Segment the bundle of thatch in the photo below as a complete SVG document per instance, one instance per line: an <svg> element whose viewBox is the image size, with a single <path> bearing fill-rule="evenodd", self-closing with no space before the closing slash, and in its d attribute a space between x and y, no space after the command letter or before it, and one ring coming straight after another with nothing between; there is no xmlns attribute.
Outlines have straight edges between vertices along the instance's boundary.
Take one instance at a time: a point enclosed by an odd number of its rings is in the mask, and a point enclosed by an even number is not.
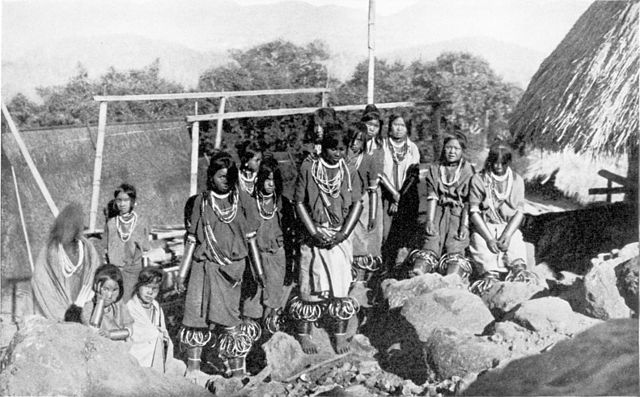
<svg viewBox="0 0 640 397"><path fill-rule="evenodd" d="M635 1L595 1L585 12L550 56L546 58L533 78L517 107L510 121L510 128L519 145L530 144L542 148L558 151L568 147L578 152L617 154L627 153L631 144L638 146L638 75L639 71L638 18L640 4Z"/></svg>

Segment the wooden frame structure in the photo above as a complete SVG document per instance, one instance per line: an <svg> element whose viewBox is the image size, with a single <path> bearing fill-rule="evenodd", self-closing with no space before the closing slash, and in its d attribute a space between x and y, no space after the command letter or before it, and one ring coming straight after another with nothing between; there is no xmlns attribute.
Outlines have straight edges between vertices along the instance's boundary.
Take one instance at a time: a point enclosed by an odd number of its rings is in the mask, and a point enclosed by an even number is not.
<svg viewBox="0 0 640 397"><path fill-rule="evenodd" d="M299 114L308 114L328 105L328 94L332 90L328 88L306 88L302 89L277 89L269 90L206 92L166 94L123 95L119 96L94 96L94 100L100 103L98 130L92 188L89 225L89 232L96 231L96 223L100 190L108 103L123 101L147 101L220 98L218 113L197 115L197 101L194 115L186 117L186 121L191 124L192 137L190 175L190 195L197 194L197 176L200 129L199 122L217 120L215 147L219 149L222 139L222 128L224 119L231 119L281 116ZM321 102L319 107L290 108L233 112L225 113L226 98L268 95L291 95L293 94L321 94ZM379 108L412 107L417 104L413 102L396 102L390 103L375 104ZM347 111L362 110L366 105L350 105L333 107L337 111Z"/></svg>

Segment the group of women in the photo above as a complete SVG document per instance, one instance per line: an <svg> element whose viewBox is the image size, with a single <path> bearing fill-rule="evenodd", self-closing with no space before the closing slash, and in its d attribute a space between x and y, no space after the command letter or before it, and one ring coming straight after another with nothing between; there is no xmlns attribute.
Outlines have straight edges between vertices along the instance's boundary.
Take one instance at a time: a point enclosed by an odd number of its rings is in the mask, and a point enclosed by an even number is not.
<svg viewBox="0 0 640 397"><path fill-rule="evenodd" d="M246 358L265 330L272 333L279 329L285 317L293 321L296 336L306 354L317 353L313 330L319 323L331 330L336 353L348 352L347 325L359 310L359 302L349 294L354 283L362 282L374 288L383 275L402 267L411 276L432 272L476 278L471 290L482 294L496 279L527 280L524 243L518 228L522 220L524 189L523 179L510 168L511 153L507 145L492 145L485 166L478 174L464 156L467 140L459 130L445 136L440 159L426 168L426 223L421 233L418 222L420 171L420 151L409 137L408 118L400 113L388 118L388 132L383 135L384 120L375 105L367 105L358 124L344 126L331 108L322 108L314 114L313 131L307 136L310 146L301 163L291 198L283 199L283 181L277 161L253 141L240 143L236 156L224 151L213 153L207 170L207 189L187 200L184 213L186 232L184 253L175 284L176 290L187 293L179 339L187 354L187 377L197 376L203 356L213 366L218 359L224 374L242 376L246 371ZM82 215L77 206L71 206L59 216L34 276L34 288L42 311L53 318L68 317L69 307L85 307L81 321L91 324L99 300L115 294L107 308L121 300L128 301L110 328L128 329L129 333L115 333L118 338L135 340L137 332L130 324L143 323L166 348L170 342L156 298L162 272L149 274L145 252L148 248L147 230L134 208L136 193L132 186L123 184L114 193L113 215L106 223L107 259L112 275L106 278L98 267L102 259L82 234ZM298 228L294 249L285 250L284 208L291 208ZM295 250L297 283L287 282L287 263ZM406 260L398 265L395 254L403 247L411 250ZM213 348L215 358L202 352ZM138 322L127 319L135 312Z"/></svg>

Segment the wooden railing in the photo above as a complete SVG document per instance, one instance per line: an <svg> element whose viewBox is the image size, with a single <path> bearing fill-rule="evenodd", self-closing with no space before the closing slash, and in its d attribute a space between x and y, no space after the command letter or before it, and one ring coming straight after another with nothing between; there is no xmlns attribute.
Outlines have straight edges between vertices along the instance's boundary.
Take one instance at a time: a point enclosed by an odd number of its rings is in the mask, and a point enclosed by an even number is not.
<svg viewBox="0 0 640 397"><path fill-rule="evenodd" d="M607 179L607 188L589 188L588 193L592 195L606 194L606 202L611 203L613 194L624 194L629 193L630 189L628 179L619 175L603 169L597 172L599 173L597 174ZM623 186L613 186L614 182Z"/></svg>

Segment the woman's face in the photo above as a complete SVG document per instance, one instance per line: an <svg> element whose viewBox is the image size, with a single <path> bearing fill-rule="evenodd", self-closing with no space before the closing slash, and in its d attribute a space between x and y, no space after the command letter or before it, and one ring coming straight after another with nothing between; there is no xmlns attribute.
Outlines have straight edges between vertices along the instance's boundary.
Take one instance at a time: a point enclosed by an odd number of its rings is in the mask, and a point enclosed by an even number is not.
<svg viewBox="0 0 640 397"><path fill-rule="evenodd" d="M230 188L227 175L228 173L228 168L222 168L215 172L213 179L213 188L215 192L223 194L229 192Z"/></svg>
<svg viewBox="0 0 640 397"><path fill-rule="evenodd" d="M340 159L344 158L346 151L346 147L342 141L340 141L335 148L323 148L322 153L323 159L328 163L333 165L339 163Z"/></svg>
<svg viewBox="0 0 640 397"><path fill-rule="evenodd" d="M391 130L390 134L391 138L398 139L402 139L406 137L407 135L407 131L404 119L402 117L398 117L392 122L391 126Z"/></svg>
<svg viewBox="0 0 640 397"><path fill-rule="evenodd" d="M120 192L115 199L115 205L120 215L124 215L130 213L133 208L133 203L129 195L124 192Z"/></svg>
<svg viewBox="0 0 640 397"><path fill-rule="evenodd" d="M119 285L116 281L111 279L107 279L100 288L98 292L100 297L104 298L105 306L115 303L120 291Z"/></svg>
<svg viewBox="0 0 640 397"><path fill-rule="evenodd" d="M257 172L258 169L262 160L262 153L256 153L246 164L246 169L250 170L252 172Z"/></svg>
<svg viewBox="0 0 640 397"><path fill-rule="evenodd" d="M503 175L507 172L508 166L505 162L499 159L499 160L493 163L491 167L492 172L496 175L498 176L502 176Z"/></svg>
<svg viewBox="0 0 640 397"><path fill-rule="evenodd" d="M364 146L364 142L362 134L358 134L353 140L350 145L350 149L355 155L359 155L363 150Z"/></svg>
<svg viewBox="0 0 640 397"><path fill-rule="evenodd" d="M159 293L160 289L160 282L154 282L140 286L137 293L138 297L142 303L146 304L150 304L155 300Z"/></svg>
<svg viewBox="0 0 640 397"><path fill-rule="evenodd" d="M275 189L275 185L273 172L271 172L267 178L264 181L262 188L262 193L266 195L269 195L274 193Z"/></svg>
<svg viewBox="0 0 640 397"><path fill-rule="evenodd" d="M367 132L368 136L372 138L376 137L379 133L380 129L380 121L376 119L373 119L366 121L365 124L367 128Z"/></svg>
<svg viewBox="0 0 640 397"><path fill-rule="evenodd" d="M456 162L460 160L462 156L462 147L457 139L451 139L445 144L444 148L445 156L445 160L449 163Z"/></svg>

